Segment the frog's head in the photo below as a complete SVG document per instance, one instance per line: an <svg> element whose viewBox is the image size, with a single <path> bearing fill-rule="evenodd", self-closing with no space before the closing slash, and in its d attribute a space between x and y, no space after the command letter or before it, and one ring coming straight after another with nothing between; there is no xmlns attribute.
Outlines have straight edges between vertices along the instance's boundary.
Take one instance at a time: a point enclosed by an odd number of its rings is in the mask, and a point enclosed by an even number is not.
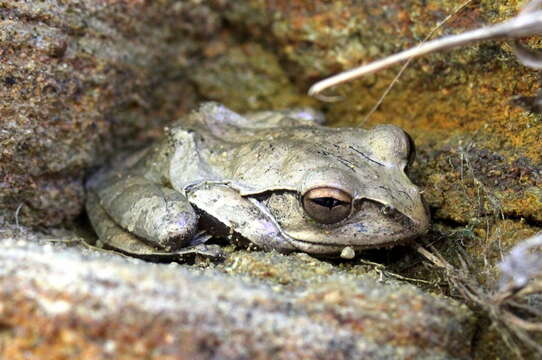
<svg viewBox="0 0 542 360"><path fill-rule="evenodd" d="M337 129L319 140L317 154L305 149L303 157L283 167L284 176L302 171L295 189L276 189L262 194L260 198L295 248L313 254L330 255L339 254L346 246L357 249L391 246L413 238L427 231L429 226L429 215L418 188L408 178L405 171L414 159L414 146L410 137L399 127L385 125L366 131L355 129ZM305 161L303 166L298 165L300 161Z"/></svg>

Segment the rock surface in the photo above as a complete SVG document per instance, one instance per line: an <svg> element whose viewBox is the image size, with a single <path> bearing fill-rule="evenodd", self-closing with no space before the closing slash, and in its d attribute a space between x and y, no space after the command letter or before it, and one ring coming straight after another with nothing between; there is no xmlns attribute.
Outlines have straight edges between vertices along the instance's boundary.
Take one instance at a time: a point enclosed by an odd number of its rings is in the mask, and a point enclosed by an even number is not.
<svg viewBox="0 0 542 360"><path fill-rule="evenodd" d="M202 50L201 44L214 36L221 24L220 17L199 1L172 1L150 2L117 0L113 1L7 1L0 1L0 216L12 222L17 208L20 221L29 224L55 225L72 219L81 212L84 195L82 180L88 168L101 162L115 144L140 144L157 134L142 131L156 128L194 105L196 97L193 87L181 76Z"/></svg>
<svg viewBox="0 0 542 360"><path fill-rule="evenodd" d="M223 49L199 65L190 76L199 92L204 95L207 99L220 101L232 109L239 112L247 112L259 110L276 109L304 106L317 105L316 100L300 95L300 91L294 87L275 55L257 43L248 42Z"/></svg>
<svg viewBox="0 0 542 360"><path fill-rule="evenodd" d="M43 240L78 241L77 236L67 233L45 235L3 231L0 247L0 357L12 360L33 358L46 359L134 359L143 357L150 359L353 359L467 359L470 355L474 324L470 311L456 302L424 293L413 286L390 281L378 282L374 275L356 275L304 255L287 255L237 252L224 264L201 268L174 264L160 265Z"/></svg>
<svg viewBox="0 0 542 360"><path fill-rule="evenodd" d="M369 126L388 122L404 127L417 140L418 159L411 174L423 188L436 224L428 237L452 263L458 253L470 255L473 277L490 289L496 273L493 266L510 246L542 229L542 125L538 108L531 103L540 86L537 73L519 65L506 43L489 42L415 60L377 110L365 119L399 69L390 69L333 90L345 98L339 103L319 104L302 95L313 81L413 46L465 1L461 0L391 0L291 1L246 0L130 1L126 0L26 1L0 0L0 223L17 222L28 225L51 225L70 222L80 214L84 199L83 178L119 147L139 146L161 135L160 126L184 113L202 99L213 99L240 111L303 105L320 106L332 124ZM364 332L384 311L362 312L351 324L341 311L367 309L361 299L342 296L374 291L389 301L390 308L403 302L409 311L417 307L406 298L393 298L390 285L377 284L355 269L343 274L343 266L320 262L313 268L296 257L236 251L223 266L197 274L183 266L170 268L69 249L59 246L40 246L20 240L3 241L1 302L10 310L10 323L0 328L3 349L15 360L25 351L37 352L41 343L68 359L72 351L104 352L138 351L156 343L166 359L170 340L189 355L199 350L183 343L183 337L160 336L177 327L204 349L219 348L227 356L226 347L240 339L182 327L173 315L134 305L134 314L141 314L141 322L129 316L119 327L138 330L113 332L115 325L103 317L93 322L91 305L117 319L112 309L120 297L102 298L88 290L91 286L112 287L115 294L127 293L130 286L152 297L134 278L163 280L172 295L162 295L168 303L178 294L172 288L193 280L206 290L221 282L248 291L246 298L227 295L223 307L205 309L225 325L227 312L238 300L238 310L247 315L253 307L270 319L287 318L289 305L302 325L317 319L322 328L341 332L352 349L334 348L324 334L307 330L314 342L272 344L271 327L257 335L239 330L239 338L252 335L254 355L291 348L297 351L335 351L338 357L372 350L378 344L386 351L408 354L428 348L421 356L470 357L471 331L456 306L410 288L404 291L423 303L419 320L400 316L397 308L389 313L421 325L419 333L405 325L409 333L378 343L383 333L376 322L375 336ZM460 32L516 15L520 1L470 1L462 11L439 28L435 36ZM474 345L474 358L508 357L496 329L481 321ZM60 264L70 263L76 280L105 267L111 274L99 285L76 281L65 289L54 287L54 276L65 280ZM429 329L450 305L451 321L465 331L463 335L453 332L449 342L430 342ZM311 302L300 303L305 286L318 299L311 281L325 289L340 289L329 301L344 301L317 312ZM402 273L437 283L444 279L421 260L418 266L405 266ZM128 347L115 337L142 338L147 330L150 335L140 347ZM287 334L306 329L286 321ZM67 309L65 313L51 314L49 304ZM42 326L42 333L32 332L33 319ZM254 300L257 294L268 296L265 303ZM169 272L183 274L177 283ZM525 43L536 46L538 39L532 38ZM189 293L178 299L194 301ZM150 318L160 319L156 330ZM315 281L323 271L327 280ZM419 334L424 342L416 342L413 334ZM70 327L70 318L82 325ZM184 311L181 303L171 311ZM52 271L50 277L36 269ZM248 317L244 325L256 325ZM32 281L31 273L43 281ZM28 263L16 263L17 256ZM326 314L325 322L316 314Z"/></svg>

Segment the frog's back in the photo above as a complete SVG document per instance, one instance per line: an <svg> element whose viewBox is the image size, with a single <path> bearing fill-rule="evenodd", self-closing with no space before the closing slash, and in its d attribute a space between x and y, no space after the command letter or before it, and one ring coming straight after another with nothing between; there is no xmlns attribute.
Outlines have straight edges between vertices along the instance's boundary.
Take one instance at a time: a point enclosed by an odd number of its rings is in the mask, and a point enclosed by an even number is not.
<svg viewBox="0 0 542 360"><path fill-rule="evenodd" d="M243 195L261 193L272 190L290 190L302 193L309 188L322 186L330 182L342 184L354 193L366 187L360 179L378 180L382 173L371 159L371 150L368 146L368 131L357 128L331 128L319 125L324 121L319 113L308 110L290 110L282 112L266 112L254 114L245 117L214 103L207 103L188 117L181 127L177 128L178 137L189 137L190 141L176 141L184 144L184 150L180 151L177 145L178 157L171 162L173 171L171 175L171 180L175 188L180 190L195 183L206 181L223 181L233 185Z"/></svg>
<svg viewBox="0 0 542 360"><path fill-rule="evenodd" d="M240 183L242 188L254 190L256 183L268 185L276 181L273 173L279 176L285 163L290 161L291 155L296 152L302 159L306 149L313 146L315 134L327 129L321 125L324 119L321 113L308 109L293 109L281 111L271 111L254 113L242 116L217 103L204 103L198 109L179 121L178 125L170 131L170 146L173 156L170 161L172 171L171 178L174 187L180 190L188 185L206 180L213 181L232 181ZM255 169L269 164L268 169L255 173L245 170L249 168ZM269 181L262 181L262 174L266 177ZM283 178L290 177L283 173Z"/></svg>

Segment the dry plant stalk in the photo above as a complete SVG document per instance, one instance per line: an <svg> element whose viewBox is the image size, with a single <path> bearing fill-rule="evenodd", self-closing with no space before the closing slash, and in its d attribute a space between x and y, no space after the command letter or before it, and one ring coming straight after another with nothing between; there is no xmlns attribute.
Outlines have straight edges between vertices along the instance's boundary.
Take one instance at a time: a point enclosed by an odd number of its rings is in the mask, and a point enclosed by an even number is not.
<svg viewBox="0 0 542 360"><path fill-rule="evenodd" d="M521 242L513 248L498 265L501 271L501 277L498 285L492 290L487 290L483 288L469 271L466 261L460 256L460 269L452 265L431 245L428 250L418 244L417 251L435 266L444 270L447 279L451 286L472 306L485 313L505 342L518 358L523 358L522 351L522 343L542 356L542 345L533 338L533 332L542 333L542 309L529 303L529 297L542 295L542 232Z"/></svg>
<svg viewBox="0 0 542 360"><path fill-rule="evenodd" d="M359 127L360 126L367 121L371 116L380 106L391 90L399 80L403 73L407 69L411 62L415 58L410 58L405 62L396 75L374 105L365 116L363 120L359 123ZM457 15L470 4L474 0L467 0L457 7L451 14L446 17L433 28L420 43L424 43L431 39L436 31Z"/></svg>
<svg viewBox="0 0 542 360"><path fill-rule="evenodd" d="M311 86L308 93L325 101L331 99L321 94L324 90L362 76L376 72L401 62L406 61L428 54L483 41L492 40L514 40L513 48L518 60L526 66L542 70L542 54L526 47L516 39L534 35L542 34L542 10L539 9L542 4L542 0L532 0L522 9L518 15L504 22L455 35L443 37L438 39L422 43L415 47L374 62L343 72L318 82Z"/></svg>

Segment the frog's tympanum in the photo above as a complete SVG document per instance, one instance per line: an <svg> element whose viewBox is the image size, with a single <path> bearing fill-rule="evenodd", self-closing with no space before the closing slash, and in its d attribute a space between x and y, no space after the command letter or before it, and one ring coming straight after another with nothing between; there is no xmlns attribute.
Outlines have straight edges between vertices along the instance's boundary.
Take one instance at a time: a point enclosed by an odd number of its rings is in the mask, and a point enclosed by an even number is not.
<svg viewBox="0 0 542 360"><path fill-rule="evenodd" d="M173 256L193 252L205 253L207 236L202 233L246 240L263 249L284 252L300 251L315 255L352 257L355 250L390 246L411 239L427 231L429 224L429 216L418 189L407 177L405 170L413 160L413 142L402 129L389 125L377 126L369 131L356 128L331 128L322 126L322 114L306 109L254 113L242 116L216 103L205 103L176 126L166 130L167 134L162 141L126 159L109 170L99 172L88 181L88 214L103 246L135 256Z"/></svg>

